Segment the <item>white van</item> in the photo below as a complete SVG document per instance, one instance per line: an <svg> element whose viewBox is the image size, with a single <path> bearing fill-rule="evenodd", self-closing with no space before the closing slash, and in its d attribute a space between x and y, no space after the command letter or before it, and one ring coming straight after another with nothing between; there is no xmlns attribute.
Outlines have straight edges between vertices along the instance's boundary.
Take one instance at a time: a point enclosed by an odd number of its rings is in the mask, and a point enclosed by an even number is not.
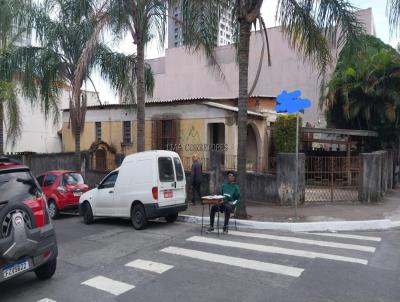
<svg viewBox="0 0 400 302"><path fill-rule="evenodd" d="M149 151L133 154L126 157L119 168L110 173L93 189L85 193L80 197L79 206L79 210L86 224L92 223L95 217L116 217L131 218L133 225L135 229L144 229L147 224L147 220L160 217L164 217L169 222L174 222L178 216L178 212L187 210L186 197L186 180L180 157L176 152L160 150L158 151Z"/></svg>

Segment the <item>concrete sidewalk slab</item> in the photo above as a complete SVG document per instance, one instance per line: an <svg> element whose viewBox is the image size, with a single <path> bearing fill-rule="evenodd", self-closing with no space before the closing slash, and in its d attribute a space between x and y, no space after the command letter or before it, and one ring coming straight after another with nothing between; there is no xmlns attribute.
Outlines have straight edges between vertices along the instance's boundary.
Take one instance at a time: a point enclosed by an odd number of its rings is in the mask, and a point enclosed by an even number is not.
<svg viewBox="0 0 400 302"><path fill-rule="evenodd" d="M332 232L339 231L351 231L374 230L383 230L396 227L400 227L400 221L396 221L394 222L388 219L376 220L352 221L338 221L316 222L266 222L250 220L241 220L237 219L236 222L239 228L266 230L276 230L296 232L330 231ZM201 225L202 218L198 216L179 215L178 221ZM204 225L209 226L209 217L204 217ZM234 221L230 221L229 226L234 228ZM221 224L221 229L222 227L223 219L222 217Z"/></svg>
<svg viewBox="0 0 400 302"><path fill-rule="evenodd" d="M298 215L297 220L294 216L294 209L291 207L283 207L275 205L265 204L252 202L248 202L247 209L248 214L251 216L251 220L236 220L237 226L243 228L266 230L280 230L298 232L323 231L349 231L372 230L383 230L398 227L400 227L400 189L389 191L384 198L382 203L376 204L364 204L357 202L347 202L323 204L309 204L303 205L298 208ZM202 206L190 206L189 209L181 214L178 219L184 222L197 224L201 224L201 220ZM205 207L204 216L204 224L209 225L209 216L208 207ZM232 227L234 223L233 219L230 223ZM223 221L223 214L221 218Z"/></svg>

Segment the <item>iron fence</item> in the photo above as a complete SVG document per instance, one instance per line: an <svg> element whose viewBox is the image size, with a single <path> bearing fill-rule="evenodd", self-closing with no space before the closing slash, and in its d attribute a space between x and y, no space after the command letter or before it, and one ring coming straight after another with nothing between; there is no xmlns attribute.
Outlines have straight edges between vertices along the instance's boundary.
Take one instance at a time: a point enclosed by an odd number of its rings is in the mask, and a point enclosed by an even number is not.
<svg viewBox="0 0 400 302"><path fill-rule="evenodd" d="M338 201L354 201L358 200L359 173L360 171L360 160L358 156L347 157L343 156L306 156L305 177L306 185L305 200L309 202Z"/></svg>

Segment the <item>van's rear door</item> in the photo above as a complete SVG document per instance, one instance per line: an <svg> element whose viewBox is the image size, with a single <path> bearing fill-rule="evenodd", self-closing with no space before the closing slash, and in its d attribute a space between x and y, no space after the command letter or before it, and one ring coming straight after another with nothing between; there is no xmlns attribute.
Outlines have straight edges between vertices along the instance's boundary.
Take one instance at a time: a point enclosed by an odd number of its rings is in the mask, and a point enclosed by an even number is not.
<svg viewBox="0 0 400 302"><path fill-rule="evenodd" d="M175 190L174 191L177 203L181 203L179 204L185 203L186 199L186 182L184 170L181 161L179 157L173 157L174 166L175 170L176 180Z"/></svg>
<svg viewBox="0 0 400 302"><path fill-rule="evenodd" d="M185 178L180 171L178 174L179 181L177 181L176 165L173 163L177 160L175 158L168 156L159 156L158 161L159 180L160 182L158 196L158 202L161 207L165 206L169 206L184 203L185 201L185 186L184 188ZM180 164L179 157L178 159Z"/></svg>

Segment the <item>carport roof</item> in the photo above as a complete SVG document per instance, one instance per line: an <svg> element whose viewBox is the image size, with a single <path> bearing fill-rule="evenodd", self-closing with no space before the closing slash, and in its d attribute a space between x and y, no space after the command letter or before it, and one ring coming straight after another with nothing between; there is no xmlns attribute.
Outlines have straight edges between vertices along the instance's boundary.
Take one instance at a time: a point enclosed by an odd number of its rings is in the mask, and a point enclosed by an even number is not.
<svg viewBox="0 0 400 302"><path fill-rule="evenodd" d="M214 102L204 102L204 104L208 106L222 109L234 112L238 112L238 107L222 104ZM259 118L265 118L265 116L263 114L248 110L247 113L252 116L255 116Z"/></svg>
<svg viewBox="0 0 400 302"><path fill-rule="evenodd" d="M308 133L319 133L330 134L341 135L350 136L369 137L377 137L378 135L379 134L375 131L365 130L342 129L326 128L319 128L306 127L302 128L303 132Z"/></svg>

